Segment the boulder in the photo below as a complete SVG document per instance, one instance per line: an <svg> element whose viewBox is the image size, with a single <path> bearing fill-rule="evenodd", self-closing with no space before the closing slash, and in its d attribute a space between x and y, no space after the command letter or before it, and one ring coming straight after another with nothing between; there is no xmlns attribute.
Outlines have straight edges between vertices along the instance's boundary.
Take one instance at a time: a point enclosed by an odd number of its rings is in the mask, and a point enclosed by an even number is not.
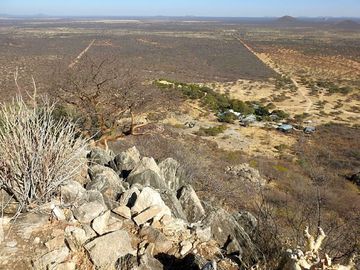
<svg viewBox="0 0 360 270"><path fill-rule="evenodd" d="M75 252L75 251L79 250L86 241L91 238L86 233L84 229L77 227L73 226L69 226L65 228L65 236L66 242L70 249ZM92 235L95 236L95 235L96 234Z"/></svg>
<svg viewBox="0 0 360 270"><path fill-rule="evenodd" d="M202 223L207 225L211 227L212 238L217 241L228 254L234 254L240 256L242 261L251 265L259 259L259 253L255 246L252 242L249 236L232 215L231 215L222 208L214 208L205 218Z"/></svg>
<svg viewBox="0 0 360 270"><path fill-rule="evenodd" d="M140 262L139 270L160 270L165 269L162 263L161 263L156 259L155 258L150 256L146 254L142 256L141 255Z"/></svg>
<svg viewBox="0 0 360 270"><path fill-rule="evenodd" d="M21 214L17 219L17 221L12 228L20 237L27 240L30 239L34 231L38 231L48 224L49 219L49 215L45 211L45 213L40 212L29 212Z"/></svg>
<svg viewBox="0 0 360 270"><path fill-rule="evenodd" d="M191 185L185 185L179 190L178 195L178 199L189 222L194 223L200 221L205 215L205 211L199 198Z"/></svg>
<svg viewBox="0 0 360 270"><path fill-rule="evenodd" d="M122 225L122 221L112 216L110 211L106 211L105 213L101 215L94 219L92 223L92 227L96 233L100 234L98 235L103 235L103 234L121 229Z"/></svg>
<svg viewBox="0 0 360 270"><path fill-rule="evenodd" d="M80 222L83 223L89 223L103 212L107 210L107 208L104 202L102 194L98 191L87 191L87 192L83 197L83 201L85 202L78 207L73 210L74 217Z"/></svg>
<svg viewBox="0 0 360 270"><path fill-rule="evenodd" d="M155 217L160 215L162 213L163 209L157 205L155 205L146 209L139 214L134 217L133 219L135 223L139 226L153 219L155 219Z"/></svg>
<svg viewBox="0 0 360 270"><path fill-rule="evenodd" d="M48 249L50 251L57 250L55 249L60 249L65 246L65 238L63 234L59 235L58 235L45 243L45 245Z"/></svg>
<svg viewBox="0 0 360 270"><path fill-rule="evenodd" d="M120 197L119 203L121 204L119 205L125 205L130 208L133 207L137 199L140 194L140 190L135 186L132 187L124 192Z"/></svg>
<svg viewBox="0 0 360 270"><path fill-rule="evenodd" d="M206 242L210 241L211 237L212 237L211 228L212 227L208 227L203 225L201 226L196 226L195 228L195 232L196 238L200 240L202 242Z"/></svg>
<svg viewBox="0 0 360 270"><path fill-rule="evenodd" d="M1 179L0 181L0 197L2 201L3 202L1 207L2 211L3 214L7 214L14 215L16 214L20 206L20 205L15 199L13 195L11 195L3 189L1 187Z"/></svg>
<svg viewBox="0 0 360 270"><path fill-rule="evenodd" d="M160 171L162 176L165 181L167 188L173 191L177 191L184 183L182 183L181 177L183 172L181 167L179 163L175 160L171 158L167 158L159 164Z"/></svg>
<svg viewBox="0 0 360 270"><path fill-rule="evenodd" d="M95 266L96 267L102 269L109 269L113 268L117 259L124 256L128 254L134 254L134 251L131 245L131 240L127 232L123 230L119 230L114 232L113 232L97 238L85 245L85 249L89 252L90 257Z"/></svg>
<svg viewBox="0 0 360 270"><path fill-rule="evenodd" d="M262 186L266 185L266 179L262 178L258 170L253 168L248 164L247 163L243 163L235 166L230 166L225 169L226 173L230 174L239 178L243 181L248 182L254 183L254 184Z"/></svg>
<svg viewBox="0 0 360 270"><path fill-rule="evenodd" d="M115 171L110 168L100 165L96 165L89 168L89 174L92 181L85 187L89 190L97 190L101 192L106 195L109 199L116 200L120 197L118 196L125 191L125 189L122 184L122 179L117 175Z"/></svg>
<svg viewBox="0 0 360 270"><path fill-rule="evenodd" d="M246 233L250 236L254 235L255 232L257 227L258 222L257 220L250 212L246 211L239 211L241 212L234 213L233 216L240 226L244 229Z"/></svg>
<svg viewBox="0 0 360 270"><path fill-rule="evenodd" d="M129 207L128 209L128 207L124 205L120 205L120 206L112 210L114 213L122 217L127 219L131 219L131 211Z"/></svg>
<svg viewBox="0 0 360 270"><path fill-rule="evenodd" d="M67 181L60 187L61 197L61 201L64 206L78 206L78 204L82 199L86 193L87 192L85 188L78 182L74 181Z"/></svg>
<svg viewBox="0 0 360 270"><path fill-rule="evenodd" d="M192 248L192 243L189 241L184 241L180 243L181 246L180 255L183 256L190 252Z"/></svg>
<svg viewBox="0 0 360 270"><path fill-rule="evenodd" d="M167 215L171 216L171 210L166 205L162 199L160 194L156 191L153 189L149 187L145 187L141 192L136 200L135 204L134 205L131 209L132 213L141 213L145 210L151 207L156 206L156 211L160 211L156 215L155 220L158 220L165 215ZM155 211L154 208L153 211Z"/></svg>
<svg viewBox="0 0 360 270"><path fill-rule="evenodd" d="M150 186L157 189L162 189L166 188L166 185L161 173L160 169L153 158L143 157L142 159L131 172L127 178L126 181L131 185L137 183L144 186Z"/></svg>
<svg viewBox="0 0 360 270"><path fill-rule="evenodd" d="M137 257L131 254L126 254L126 255L121 257L116 261L115 268L117 270L137 270L138 268L138 266Z"/></svg>
<svg viewBox="0 0 360 270"><path fill-rule="evenodd" d="M185 220L186 222L187 218L186 215L181 205L174 192L170 190L166 189L165 190L161 190L160 193L161 197L165 204L166 205L170 208L171 212L172 213L174 217Z"/></svg>
<svg viewBox="0 0 360 270"><path fill-rule="evenodd" d="M65 246L61 248L60 249L54 250L42 256L33 262L34 266L34 269L49 269L49 268L53 269L59 264L65 261L69 254L69 249Z"/></svg>
<svg viewBox="0 0 360 270"><path fill-rule="evenodd" d="M65 262L60 264L59 264L56 269L57 270L76 270L76 263L74 262Z"/></svg>
<svg viewBox="0 0 360 270"><path fill-rule="evenodd" d="M165 253L169 251L172 247L172 241L171 241L159 230L149 226L148 227L144 227L139 231L139 235L145 240L150 243L154 243L154 249L153 254L155 255L161 253Z"/></svg>
<svg viewBox="0 0 360 270"><path fill-rule="evenodd" d="M62 221L66 220L66 217L63 210L58 206L53 206L52 209L52 216L57 219L57 220Z"/></svg>
<svg viewBox="0 0 360 270"><path fill-rule="evenodd" d="M133 170L140 161L140 154L136 147L135 146L131 148L130 148L124 152L121 153L117 155L114 159L114 163L116 167L116 171L121 173L123 171L129 171Z"/></svg>
<svg viewBox="0 0 360 270"><path fill-rule="evenodd" d="M87 157L91 165L95 164L104 165L108 164L111 160L113 160L115 155L114 154L112 151L107 151L101 148L96 147L92 149L91 150Z"/></svg>

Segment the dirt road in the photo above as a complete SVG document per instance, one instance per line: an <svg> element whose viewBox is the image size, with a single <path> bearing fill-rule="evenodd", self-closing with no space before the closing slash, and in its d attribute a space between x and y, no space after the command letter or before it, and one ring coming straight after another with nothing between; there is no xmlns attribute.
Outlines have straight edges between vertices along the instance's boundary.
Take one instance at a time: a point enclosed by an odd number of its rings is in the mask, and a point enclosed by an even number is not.
<svg viewBox="0 0 360 270"><path fill-rule="evenodd" d="M309 113L313 105L313 103L308 94L309 90L304 86L298 83L298 82L295 78L291 77L290 78L290 79L295 86L296 86L297 90L300 95L306 102L304 109L304 113ZM275 67L268 57L263 57L263 56L255 52L249 45L244 42L241 38L234 36L235 40L236 39L246 48L256 57L266 65L280 75L286 75L280 69Z"/></svg>
<svg viewBox="0 0 360 270"><path fill-rule="evenodd" d="M90 48L91 48L95 41L95 40L96 39L92 40L88 46L78 55L68 67L71 68L73 68L79 61Z"/></svg>

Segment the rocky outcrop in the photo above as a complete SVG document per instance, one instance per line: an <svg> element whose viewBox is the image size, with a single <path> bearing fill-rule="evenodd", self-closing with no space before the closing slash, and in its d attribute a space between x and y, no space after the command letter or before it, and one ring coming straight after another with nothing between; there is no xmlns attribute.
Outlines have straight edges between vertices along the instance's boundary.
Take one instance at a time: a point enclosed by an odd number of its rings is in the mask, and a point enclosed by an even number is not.
<svg viewBox="0 0 360 270"><path fill-rule="evenodd" d="M258 170L257 170L253 168L248 164L247 163L243 163L235 166L231 166L226 168L225 171L226 173L236 177L245 182L247 182L262 186L266 185L266 179L262 178Z"/></svg>
<svg viewBox="0 0 360 270"><path fill-rule="evenodd" d="M238 257L240 260L254 263L260 259L260 255L256 247L253 243L251 239L244 229L237 221L233 216L221 208L213 208L207 215L205 219L203 220L203 224L209 225L211 229L212 238L216 240L227 253Z"/></svg>
<svg viewBox="0 0 360 270"><path fill-rule="evenodd" d="M166 159L158 165L153 158L141 157L136 148L132 148L115 156L98 149L92 150L89 155L89 165L87 178L91 181L83 185L75 181L69 181L60 187L60 201L53 201L49 207L49 215L57 222L40 226L58 226L62 228L56 236L46 242L47 251L33 259L33 265L38 269L69 269L78 263L77 256L85 250L88 255L89 268L103 269L234 269L241 267L243 263L252 264L261 258L252 242L250 236L256 226L256 220L251 214L243 213L231 214L220 208L204 207L205 203L200 200L192 186L183 180L183 172L179 163L173 159Z"/></svg>
<svg viewBox="0 0 360 270"><path fill-rule="evenodd" d="M90 257L96 268L105 269L109 269L113 268L118 258L131 253L136 254L136 251L132 247L131 243L131 239L129 235L126 231L122 230L116 231L97 238L85 245L85 249L89 252Z"/></svg>
<svg viewBox="0 0 360 270"><path fill-rule="evenodd" d="M142 159L135 167L128 176L127 181L130 185L137 184L139 184L145 186L150 186L159 189L166 188L165 180L164 179L161 175L161 173L160 169L153 158L143 157Z"/></svg>
<svg viewBox="0 0 360 270"><path fill-rule="evenodd" d="M186 215L188 221L193 223L196 222L200 221L205 215L205 211L200 200L191 185L187 185L183 187L178 191L178 198L183 209Z"/></svg>
<svg viewBox="0 0 360 270"><path fill-rule="evenodd" d="M168 189L175 191L177 190L184 184L182 178L183 172L181 167L179 163L175 160L171 158L168 158L164 160L159 164L160 171L164 179Z"/></svg>

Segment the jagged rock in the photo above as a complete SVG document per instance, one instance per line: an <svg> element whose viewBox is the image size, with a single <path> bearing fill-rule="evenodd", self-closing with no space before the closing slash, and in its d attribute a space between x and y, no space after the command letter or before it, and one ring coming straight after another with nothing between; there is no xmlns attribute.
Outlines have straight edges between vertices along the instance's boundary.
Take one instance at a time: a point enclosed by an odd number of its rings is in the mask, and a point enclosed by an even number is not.
<svg viewBox="0 0 360 270"><path fill-rule="evenodd" d="M82 187L83 186L79 183L75 181L68 181L62 185L60 189L61 193L61 200L62 204L68 206L72 205L77 206L77 203L83 198L86 193L86 189Z"/></svg>
<svg viewBox="0 0 360 270"><path fill-rule="evenodd" d="M65 235L66 241L69 247L72 251L77 251L87 240L91 238L86 234L85 230L77 227L71 226L69 226L65 228ZM96 234L92 235L95 236L95 235Z"/></svg>
<svg viewBox="0 0 360 270"><path fill-rule="evenodd" d="M34 269L48 269L48 266L51 266L52 269L56 267L56 265L57 265L65 261L65 260L69 254L69 249L66 247L62 247L61 249L55 250L45 254L38 259L34 261Z"/></svg>
<svg viewBox="0 0 360 270"><path fill-rule="evenodd" d="M167 158L159 164L160 172L164 179L168 189L172 190L173 191L177 191L183 184L181 180L181 176L182 172L180 164L175 160L171 158Z"/></svg>
<svg viewBox="0 0 360 270"><path fill-rule="evenodd" d="M52 214L57 220L62 221L66 220L66 217L63 210L58 206L54 206L52 209Z"/></svg>
<svg viewBox="0 0 360 270"><path fill-rule="evenodd" d="M111 151L107 151L101 148L95 147L90 152L87 157L89 160L90 164L94 164L105 165L109 163L110 161L114 159L114 153Z"/></svg>
<svg viewBox="0 0 360 270"><path fill-rule="evenodd" d="M40 229L48 223L49 218L48 214L31 212L28 212L23 214L17 219L16 226L12 229L17 231L21 238L26 239L30 239L31 236L34 231Z"/></svg>
<svg viewBox="0 0 360 270"><path fill-rule="evenodd" d="M136 201L134 205L131 209L132 212L136 213L140 213L149 208L155 206L157 206L156 211L160 212L155 216L155 220L158 220L165 215L167 215L171 216L171 210L166 206L159 193L153 189L149 187L145 187L141 192L136 200ZM155 208L152 210L155 211Z"/></svg>
<svg viewBox="0 0 360 270"><path fill-rule="evenodd" d="M3 202L1 207L2 209L2 213L7 214L13 215L17 213L17 211L19 208L19 203L15 200L14 196L10 195L3 189L1 189L1 181L0 184L0 197L2 201Z"/></svg>
<svg viewBox="0 0 360 270"><path fill-rule="evenodd" d="M133 218L134 222L139 226L153 219L157 216L163 211L161 207L157 205L153 205L155 206L152 206L143 211L139 214Z"/></svg>
<svg viewBox="0 0 360 270"><path fill-rule="evenodd" d="M114 162L116 167L116 171L119 172L125 171L129 171L133 170L140 161L140 154L136 147L135 146L131 148L130 148L124 152L123 152L119 154L115 157Z"/></svg>
<svg viewBox="0 0 360 270"><path fill-rule="evenodd" d="M62 248L65 244L65 239L64 235L59 235L57 236L45 243L45 245L48 249L50 251Z"/></svg>
<svg viewBox="0 0 360 270"><path fill-rule="evenodd" d="M139 270L159 270L164 269L164 266L156 259L146 254L142 256L141 255L140 262Z"/></svg>
<svg viewBox="0 0 360 270"><path fill-rule="evenodd" d="M95 238L93 237L97 236L95 231L93 230L89 224L82 224L82 228L85 232L87 240L90 239Z"/></svg>
<svg viewBox="0 0 360 270"><path fill-rule="evenodd" d="M115 268L117 270L137 270L138 268L137 257L131 254L126 254L126 255L121 257L116 261Z"/></svg>
<svg viewBox="0 0 360 270"><path fill-rule="evenodd" d="M206 242L210 241L210 240L212 236L211 232L211 228L209 227L197 226L195 229L195 234L197 238L198 239L202 242Z"/></svg>
<svg viewBox="0 0 360 270"><path fill-rule="evenodd" d="M164 253L168 252L172 247L172 242L162 233L158 230L152 227L144 227L139 231L139 235L144 239L150 243L154 243L154 249L153 254Z"/></svg>
<svg viewBox="0 0 360 270"><path fill-rule="evenodd" d="M174 219L171 217L167 215L165 215L160 221L160 222L163 226L162 231L166 236L173 236L178 234L182 234L185 235L186 229L188 224L183 220L181 219Z"/></svg>
<svg viewBox="0 0 360 270"><path fill-rule="evenodd" d="M91 259L95 266L101 269L107 269L114 266L117 259L127 254L133 254L134 251L131 245L131 240L127 232L123 230L120 230L113 232L97 238L89 243L85 245L85 249L89 252Z"/></svg>
<svg viewBox="0 0 360 270"><path fill-rule="evenodd" d="M186 185L181 188L178 193L178 198L181 205L186 215L188 221L193 223L196 222L200 221L205 215L205 211L201 203L201 202L196 193L191 185Z"/></svg>
<svg viewBox="0 0 360 270"><path fill-rule="evenodd" d="M120 205L125 205L130 208L132 208L134 205L140 193L140 190L136 187L134 186L124 192L121 196L119 201Z"/></svg>
<svg viewBox="0 0 360 270"><path fill-rule="evenodd" d="M228 254L238 254L242 259L242 261L250 263L256 262L259 258L259 254L255 246L252 242L249 236L245 231L239 224L234 217L221 208L214 208L201 223L206 224L211 227L212 237L214 239L226 250Z"/></svg>
<svg viewBox="0 0 360 270"><path fill-rule="evenodd" d="M246 211L241 211L237 213L232 214L234 215L233 216L239 224L246 232L249 236L252 236L254 234L257 227L258 222L257 220L250 212Z"/></svg>
<svg viewBox="0 0 360 270"><path fill-rule="evenodd" d="M96 165L89 168L89 174L92 181L85 187L89 190L97 190L103 193L109 198L113 200L117 200L120 194L126 191L122 184L122 179L117 175L115 171L110 168L100 165Z"/></svg>
<svg viewBox="0 0 360 270"><path fill-rule="evenodd" d="M76 270L76 263L74 262L66 262L59 264L56 268L56 270Z"/></svg>
<svg viewBox="0 0 360 270"><path fill-rule="evenodd" d="M187 219L186 215L181 205L174 192L170 190L166 189L165 190L161 190L160 193L161 197L166 205L169 207L174 217L182 219L186 221Z"/></svg>
<svg viewBox="0 0 360 270"><path fill-rule="evenodd" d="M85 202L81 205L73 210L74 217L80 222L83 223L89 223L107 209L104 202L102 194L98 191L89 191L84 195L83 199Z"/></svg>
<svg viewBox="0 0 360 270"><path fill-rule="evenodd" d="M260 174L258 170L253 168L248 164L247 163L243 163L235 166L230 166L225 169L226 173L230 174L239 178L244 181L250 182L261 186L266 185L266 180L260 176Z"/></svg>
<svg viewBox="0 0 360 270"><path fill-rule="evenodd" d="M94 219L92 223L92 227L99 235L103 235L103 234L121 229L122 225L122 221L111 216L111 212L110 211L106 211L105 213L101 215Z"/></svg>
<svg viewBox="0 0 360 270"><path fill-rule="evenodd" d="M184 241L180 244L181 246L180 255L183 256L187 254L192 248L192 243L189 241Z"/></svg>
<svg viewBox="0 0 360 270"><path fill-rule="evenodd" d="M135 184L136 183L140 184L144 186L150 186L157 189L162 189L166 188L166 185L164 180L162 176L161 175L160 169L153 158L143 157L142 159L131 172L127 178L126 181L131 185Z"/></svg>
<svg viewBox="0 0 360 270"><path fill-rule="evenodd" d="M126 206L124 205L122 205L112 210L114 213L118 215L127 219L131 219L131 213L130 209Z"/></svg>

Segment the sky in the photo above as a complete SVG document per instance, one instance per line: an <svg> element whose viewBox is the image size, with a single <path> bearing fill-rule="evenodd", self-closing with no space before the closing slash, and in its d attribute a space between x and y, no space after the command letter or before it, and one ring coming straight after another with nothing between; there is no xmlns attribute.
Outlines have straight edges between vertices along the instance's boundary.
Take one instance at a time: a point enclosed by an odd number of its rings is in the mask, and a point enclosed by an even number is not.
<svg viewBox="0 0 360 270"><path fill-rule="evenodd" d="M286 15L298 17L300 16L313 17L323 16L342 17L360 17L360 0L0 0L0 14L25 15L43 14L57 16L155 16L159 15L168 16L202 16L225 17L276 17Z"/></svg>

